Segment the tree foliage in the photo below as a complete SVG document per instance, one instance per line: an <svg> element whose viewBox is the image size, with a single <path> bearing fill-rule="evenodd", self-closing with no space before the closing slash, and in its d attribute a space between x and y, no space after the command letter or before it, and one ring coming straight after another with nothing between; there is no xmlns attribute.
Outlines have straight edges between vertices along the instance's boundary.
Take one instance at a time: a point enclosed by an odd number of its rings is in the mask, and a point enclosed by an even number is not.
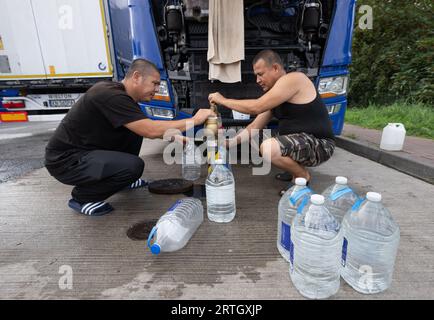
<svg viewBox="0 0 434 320"><path fill-rule="evenodd" d="M353 60L351 68L351 80L349 97L351 105L366 105L370 103L388 104L396 101L405 100L411 102L421 102L434 106L434 13L432 0L358 0L358 9L362 5L370 5L373 10L373 29L362 30L358 25L358 21L363 17L363 12L357 14L353 44Z"/></svg>

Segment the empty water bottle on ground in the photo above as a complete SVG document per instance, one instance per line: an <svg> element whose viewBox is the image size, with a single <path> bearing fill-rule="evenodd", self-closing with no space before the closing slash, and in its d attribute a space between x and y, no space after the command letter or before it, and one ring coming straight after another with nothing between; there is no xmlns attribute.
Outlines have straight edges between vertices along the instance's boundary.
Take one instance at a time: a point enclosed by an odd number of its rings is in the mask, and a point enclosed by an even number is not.
<svg viewBox="0 0 434 320"><path fill-rule="evenodd" d="M324 205L325 201L323 195L312 195L309 203L303 210L303 214L297 214L293 220L292 227L292 238L293 242L294 258L292 262L293 268L290 272L291 279L296 288L303 296L313 299L323 299L332 296L339 290L340 278L342 243L343 237L339 222L335 218Z"/></svg>
<svg viewBox="0 0 434 320"><path fill-rule="evenodd" d="M184 180L194 181L200 178L201 172L201 155L199 150L195 146L193 141L188 141L184 149L183 155L182 168L182 172Z"/></svg>
<svg viewBox="0 0 434 320"><path fill-rule="evenodd" d="M234 218L236 213L235 190L235 181L232 172L227 168L226 168L222 159L218 159L215 164L215 168L208 177L206 181L207 214L210 221L224 223L232 221Z"/></svg>
<svg viewBox="0 0 434 320"><path fill-rule="evenodd" d="M325 190L322 194L325 199L325 204L328 210L335 216L339 223L342 223L343 218L346 213L356 202L359 198L356 194L348 185L348 181L346 177L338 176L335 180L335 184L332 185Z"/></svg>
<svg viewBox="0 0 434 320"><path fill-rule="evenodd" d="M362 199L345 215L342 226L344 235L344 245L342 253L342 276L345 281L357 291L366 294L378 293L387 289L391 283L400 237L400 231L399 227L388 210L383 206L381 194L372 192L367 192L366 199Z"/></svg>
<svg viewBox="0 0 434 320"><path fill-rule="evenodd" d="M287 190L280 200L278 206L278 223L277 246L278 250L284 259L289 262L291 261L290 256L293 252L292 248L291 231L291 224L293 219L297 212L297 210L300 214L303 208L307 203L312 193L311 189L306 186L307 181L303 178L296 178L294 186Z"/></svg>
<svg viewBox="0 0 434 320"><path fill-rule="evenodd" d="M184 247L203 221L203 207L200 200L193 198L186 198L176 202L158 221L156 225L152 230L148 238L148 246L153 254L158 254L161 252L170 252L178 250Z"/></svg>

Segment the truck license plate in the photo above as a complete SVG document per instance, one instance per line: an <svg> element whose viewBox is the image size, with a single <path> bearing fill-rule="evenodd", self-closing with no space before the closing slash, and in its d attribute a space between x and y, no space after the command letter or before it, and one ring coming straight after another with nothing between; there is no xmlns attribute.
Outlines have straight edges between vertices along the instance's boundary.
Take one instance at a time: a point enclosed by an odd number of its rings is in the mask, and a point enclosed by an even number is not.
<svg viewBox="0 0 434 320"><path fill-rule="evenodd" d="M75 100L73 99L58 99L54 100L49 100L49 106L55 108L68 108L75 104Z"/></svg>

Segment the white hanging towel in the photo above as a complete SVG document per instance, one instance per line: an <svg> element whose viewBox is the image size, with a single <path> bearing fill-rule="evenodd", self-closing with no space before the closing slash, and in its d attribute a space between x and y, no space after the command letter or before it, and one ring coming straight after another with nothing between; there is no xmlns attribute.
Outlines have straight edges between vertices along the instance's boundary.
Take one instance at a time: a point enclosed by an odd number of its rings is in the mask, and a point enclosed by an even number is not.
<svg viewBox="0 0 434 320"><path fill-rule="evenodd" d="M241 61L245 59L244 32L244 15L243 0L209 0L209 7L208 46L209 80L218 80L225 83L230 83L241 82Z"/></svg>

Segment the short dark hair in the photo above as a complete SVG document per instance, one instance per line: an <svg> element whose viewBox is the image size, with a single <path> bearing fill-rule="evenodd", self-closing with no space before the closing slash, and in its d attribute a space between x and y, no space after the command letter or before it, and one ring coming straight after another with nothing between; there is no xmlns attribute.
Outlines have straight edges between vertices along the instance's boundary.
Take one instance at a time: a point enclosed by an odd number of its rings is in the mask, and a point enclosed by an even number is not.
<svg viewBox="0 0 434 320"><path fill-rule="evenodd" d="M260 59L264 60L267 65L271 66L275 63L279 65L284 69L284 65L281 58L279 54L272 50L267 49L261 51L257 54L253 60L252 65L255 65Z"/></svg>
<svg viewBox="0 0 434 320"><path fill-rule="evenodd" d="M134 60L125 76L125 78L131 78L136 71L140 73L141 75L145 76L150 74L154 72L160 73L156 65L153 63L145 59L139 58L141 59L138 59Z"/></svg>

